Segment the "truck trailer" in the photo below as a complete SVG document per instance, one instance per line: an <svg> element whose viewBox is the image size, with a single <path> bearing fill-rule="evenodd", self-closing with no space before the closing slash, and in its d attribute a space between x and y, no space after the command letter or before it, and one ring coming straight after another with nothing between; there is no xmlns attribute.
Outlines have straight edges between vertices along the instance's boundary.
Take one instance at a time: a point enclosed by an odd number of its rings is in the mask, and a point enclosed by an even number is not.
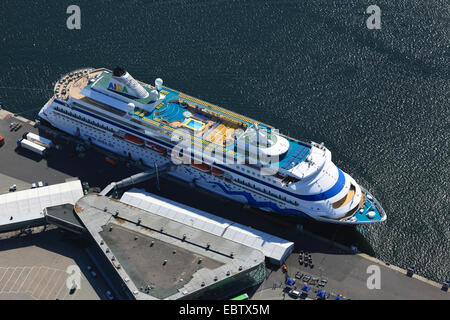
<svg viewBox="0 0 450 320"><path fill-rule="evenodd" d="M36 134L29 132L27 132L23 134L23 139L25 139L30 141L34 143L42 146L46 148L51 148L53 144L51 140L44 138Z"/></svg>
<svg viewBox="0 0 450 320"><path fill-rule="evenodd" d="M17 140L18 145L26 149L38 154L45 157L47 149L41 145L34 143L26 139L22 139L24 138Z"/></svg>

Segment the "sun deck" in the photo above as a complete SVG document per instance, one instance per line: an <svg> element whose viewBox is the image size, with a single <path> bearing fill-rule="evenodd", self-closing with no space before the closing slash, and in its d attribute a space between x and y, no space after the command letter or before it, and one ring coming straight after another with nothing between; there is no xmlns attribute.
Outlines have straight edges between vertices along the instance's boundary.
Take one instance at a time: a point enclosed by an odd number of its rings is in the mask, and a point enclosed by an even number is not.
<svg viewBox="0 0 450 320"><path fill-rule="evenodd" d="M290 140L290 145L289 149L287 153L278 163L279 167L285 170L289 170L291 169L300 163L304 161L310 152L310 147L303 144L298 141Z"/></svg>
<svg viewBox="0 0 450 320"><path fill-rule="evenodd" d="M167 97L173 97L172 99L168 98L164 99L152 112L147 112L137 107L136 108L133 116L136 118L172 131L179 129L202 140L206 143L212 143L223 148L234 143L233 134L237 129L245 130L248 124L231 120L219 114L209 114L202 110L196 105L187 101L177 97L170 89L162 90L162 94L167 94Z"/></svg>
<svg viewBox="0 0 450 320"><path fill-rule="evenodd" d="M55 85L54 91L55 97L59 99L66 100L70 97L77 99L81 99L85 96L80 93L85 87L89 85L89 79L95 79L101 76L104 70L81 69L70 73L62 77Z"/></svg>

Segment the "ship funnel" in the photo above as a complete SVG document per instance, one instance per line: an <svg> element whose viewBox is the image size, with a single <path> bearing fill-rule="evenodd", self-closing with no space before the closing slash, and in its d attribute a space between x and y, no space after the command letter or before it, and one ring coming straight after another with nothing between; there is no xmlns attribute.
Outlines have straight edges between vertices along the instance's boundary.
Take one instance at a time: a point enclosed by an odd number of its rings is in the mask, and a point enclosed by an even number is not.
<svg viewBox="0 0 450 320"><path fill-rule="evenodd" d="M113 72L113 75L108 86L108 89L120 93L138 98L146 98L150 95L144 88L144 87L137 82L131 75L120 67L116 67Z"/></svg>
<svg viewBox="0 0 450 320"><path fill-rule="evenodd" d="M163 81L161 78L157 78L155 81L155 86L156 90L160 91L162 89Z"/></svg>

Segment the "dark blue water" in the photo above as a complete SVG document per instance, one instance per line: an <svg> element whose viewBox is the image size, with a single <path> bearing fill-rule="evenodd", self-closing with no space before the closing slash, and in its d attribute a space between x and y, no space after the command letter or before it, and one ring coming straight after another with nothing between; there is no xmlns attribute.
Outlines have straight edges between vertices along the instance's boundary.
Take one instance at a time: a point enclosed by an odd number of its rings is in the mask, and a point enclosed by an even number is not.
<svg viewBox="0 0 450 320"><path fill-rule="evenodd" d="M382 30L367 30L365 9L373 2L363 1L212 0L108 1L52 1L2 0L0 4L0 99L7 109L35 118L38 110L51 95L50 83L66 72L84 66L105 67L124 66L135 78L151 83L157 77L163 78L166 85L256 119L272 124L283 132L304 140L322 142L332 151L335 163L374 193L382 203L388 215L387 223L360 228L360 232L376 257L405 268L414 263L419 273L438 282L450 277L450 209L449 197L450 83L449 43L450 18L448 0L425 1L417 0L375 1L382 11ZM66 8L74 2L81 7L81 30L66 29Z"/></svg>

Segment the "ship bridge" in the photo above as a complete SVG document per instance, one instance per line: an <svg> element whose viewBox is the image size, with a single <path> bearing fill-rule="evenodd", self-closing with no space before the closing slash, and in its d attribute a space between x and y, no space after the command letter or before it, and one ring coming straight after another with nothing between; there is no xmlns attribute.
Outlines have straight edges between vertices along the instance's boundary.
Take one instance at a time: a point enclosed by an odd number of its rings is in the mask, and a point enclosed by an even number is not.
<svg viewBox="0 0 450 320"><path fill-rule="evenodd" d="M250 153L257 154L264 161L271 166L276 166L286 171L288 171L297 166L306 159L310 152L310 146L308 145L274 132L270 127L260 126L256 124L251 127L237 139L238 150L240 151L249 150Z"/></svg>

